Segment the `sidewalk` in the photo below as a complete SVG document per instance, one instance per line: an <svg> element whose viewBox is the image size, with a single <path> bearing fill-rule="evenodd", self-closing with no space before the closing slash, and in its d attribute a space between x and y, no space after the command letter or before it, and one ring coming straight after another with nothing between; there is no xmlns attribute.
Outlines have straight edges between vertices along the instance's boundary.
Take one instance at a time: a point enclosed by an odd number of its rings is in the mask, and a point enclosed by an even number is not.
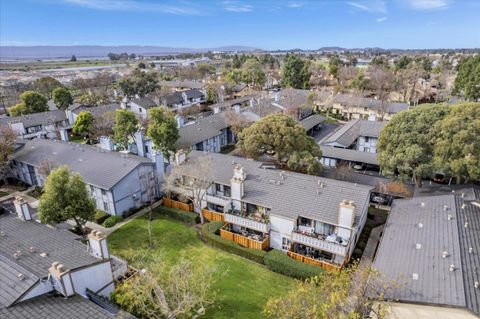
<svg viewBox="0 0 480 319"><path fill-rule="evenodd" d="M381 234L383 230L385 225L381 225L372 229L368 240L362 256L360 261L360 265L366 263L370 264L373 262L376 251L381 238L380 235Z"/></svg>
<svg viewBox="0 0 480 319"><path fill-rule="evenodd" d="M113 226L114 227L107 228L101 225L88 221L85 225L85 227L90 228L90 229L102 232L105 236L107 236L119 228L136 218L142 216L149 211L150 207L151 206L149 206L142 209L136 213L130 216ZM162 200L159 200L152 205L153 210L154 209L162 204ZM70 220L66 222L71 226L75 226L75 223L71 220Z"/></svg>

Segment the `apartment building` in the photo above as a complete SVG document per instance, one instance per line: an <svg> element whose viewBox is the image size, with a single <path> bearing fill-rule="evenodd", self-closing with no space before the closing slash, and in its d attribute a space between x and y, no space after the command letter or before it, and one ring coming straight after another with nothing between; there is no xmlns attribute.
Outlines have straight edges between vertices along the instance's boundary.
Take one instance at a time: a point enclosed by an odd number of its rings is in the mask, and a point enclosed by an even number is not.
<svg viewBox="0 0 480 319"><path fill-rule="evenodd" d="M53 111L42 112L19 116L0 118L0 125L6 125L10 126L17 136L25 139L29 139L38 137L54 139L58 138L58 133L59 129L67 127L69 123L65 111L61 110L51 110Z"/></svg>
<svg viewBox="0 0 480 319"><path fill-rule="evenodd" d="M340 270L349 260L366 220L371 187L362 185L297 173L271 169L260 162L222 154L192 151L187 158L184 153L177 153L175 164L180 167L172 171L178 175L176 185L171 187L170 200L180 200L183 194L191 193L189 179L200 173L203 179L206 175L211 182L210 186L204 193L202 212L206 219L224 221L225 225L221 230L221 236L234 241L245 247L260 249L274 248L283 251L293 258L331 270ZM208 171L197 170L201 162L208 162Z"/></svg>

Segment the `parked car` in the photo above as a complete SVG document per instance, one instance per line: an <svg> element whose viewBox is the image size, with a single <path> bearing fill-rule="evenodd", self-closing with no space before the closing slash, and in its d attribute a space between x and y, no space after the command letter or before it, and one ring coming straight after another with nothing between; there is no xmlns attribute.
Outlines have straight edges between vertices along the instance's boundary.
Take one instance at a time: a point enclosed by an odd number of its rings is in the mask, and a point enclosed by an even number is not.
<svg viewBox="0 0 480 319"><path fill-rule="evenodd" d="M433 178L433 182L440 184L445 184L449 181L445 178L445 175L441 173L437 173Z"/></svg>
<svg viewBox="0 0 480 319"><path fill-rule="evenodd" d="M361 164L355 164L354 166L353 164L353 169L358 170L363 170L363 165Z"/></svg>
<svg viewBox="0 0 480 319"><path fill-rule="evenodd" d="M387 199L383 197L379 196L373 196L371 200L373 202L380 204L385 204L387 203Z"/></svg>

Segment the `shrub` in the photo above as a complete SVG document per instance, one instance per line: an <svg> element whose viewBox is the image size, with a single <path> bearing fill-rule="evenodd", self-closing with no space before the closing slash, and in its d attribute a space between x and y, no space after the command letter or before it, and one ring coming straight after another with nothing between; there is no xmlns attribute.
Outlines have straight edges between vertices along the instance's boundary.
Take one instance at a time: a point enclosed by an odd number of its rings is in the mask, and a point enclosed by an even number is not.
<svg viewBox="0 0 480 319"><path fill-rule="evenodd" d="M293 259L284 253L280 251L276 250L272 250L265 254L263 259L265 264L267 268L275 272L283 274L294 278L303 279L315 276L320 275L324 270L318 266L311 265L303 263L299 261Z"/></svg>
<svg viewBox="0 0 480 319"><path fill-rule="evenodd" d="M363 250L365 249L366 245L366 241L359 241L357 244L357 248L359 248Z"/></svg>
<svg viewBox="0 0 480 319"><path fill-rule="evenodd" d="M123 220L124 219L120 216L110 216L103 222L103 226L108 228L112 227L119 222Z"/></svg>
<svg viewBox="0 0 480 319"><path fill-rule="evenodd" d="M99 210L97 209L95 214L94 217L94 221L98 224L102 224L110 215L107 213L101 210Z"/></svg>
<svg viewBox="0 0 480 319"><path fill-rule="evenodd" d="M193 212L190 212L174 208L164 207L165 206L161 206L155 209L155 213L175 219L188 224L190 225L194 225L200 222L200 218L198 214Z"/></svg>
<svg viewBox="0 0 480 319"><path fill-rule="evenodd" d="M206 242L212 246L251 260L258 263L263 264L263 259L266 253L265 251L261 250L246 248L241 246L235 242L223 238L219 236L219 229L225 224L222 222L211 222L206 224L202 225L201 231L204 238Z"/></svg>

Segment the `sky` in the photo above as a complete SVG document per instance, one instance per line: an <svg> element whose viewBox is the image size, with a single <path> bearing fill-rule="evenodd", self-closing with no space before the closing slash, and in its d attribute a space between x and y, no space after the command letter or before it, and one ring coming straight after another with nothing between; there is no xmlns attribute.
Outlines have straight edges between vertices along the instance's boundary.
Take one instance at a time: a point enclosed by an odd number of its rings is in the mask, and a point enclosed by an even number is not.
<svg viewBox="0 0 480 319"><path fill-rule="evenodd" d="M241 45L267 50L284 49L314 49L327 46L337 46L349 48L377 47L388 48L480 48L480 0L405 0L373 1L351 0L347 1L333 0L276 0L237 1L183 0L172 1L136 0L0 0L0 46L25 45L153 45L169 47L198 48L213 48L222 46Z"/></svg>

